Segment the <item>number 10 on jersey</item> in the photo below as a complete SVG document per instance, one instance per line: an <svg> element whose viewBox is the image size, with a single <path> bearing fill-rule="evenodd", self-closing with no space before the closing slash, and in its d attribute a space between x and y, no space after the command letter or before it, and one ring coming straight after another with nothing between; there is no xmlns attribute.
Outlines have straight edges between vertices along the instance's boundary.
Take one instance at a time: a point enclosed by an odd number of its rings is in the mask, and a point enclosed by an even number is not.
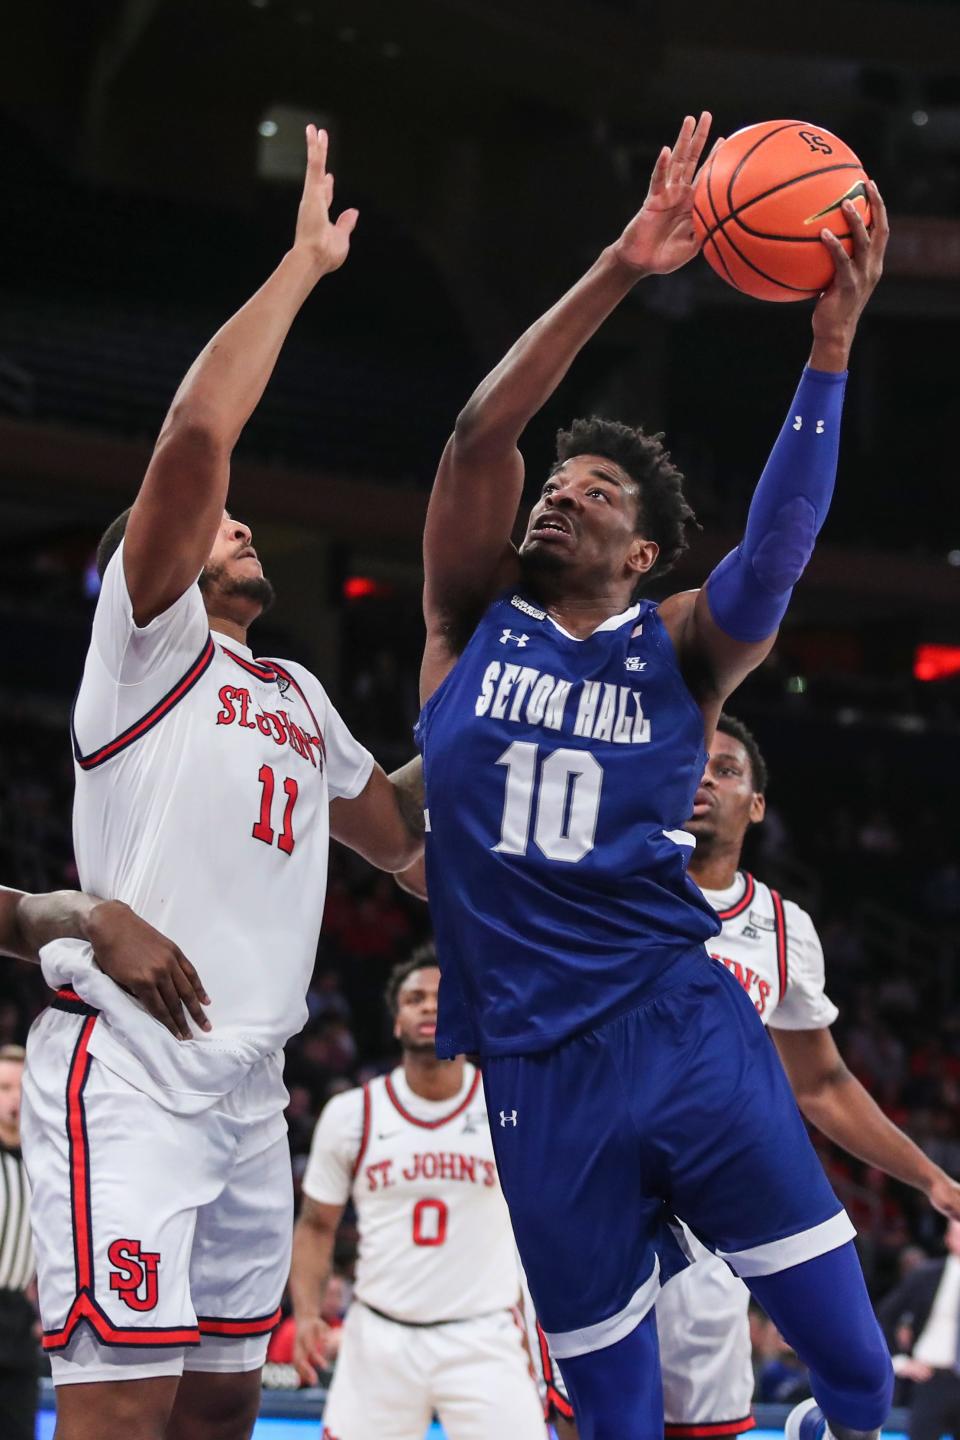
<svg viewBox="0 0 960 1440"><path fill-rule="evenodd" d="M603 768L590 752L571 748L557 748L539 764L539 745L517 740L495 762L507 770L500 839L493 849L506 854L525 855L528 850L536 791L536 811L533 823L533 839L544 855L551 860L574 863L584 858L594 847L603 779Z"/></svg>

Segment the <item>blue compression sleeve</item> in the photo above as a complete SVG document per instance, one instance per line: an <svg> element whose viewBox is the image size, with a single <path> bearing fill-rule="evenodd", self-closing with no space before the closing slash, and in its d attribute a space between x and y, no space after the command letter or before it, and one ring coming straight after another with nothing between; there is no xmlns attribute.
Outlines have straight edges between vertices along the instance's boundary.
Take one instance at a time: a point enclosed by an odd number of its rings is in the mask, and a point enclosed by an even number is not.
<svg viewBox="0 0 960 1440"><path fill-rule="evenodd" d="M814 370L806 367L791 408L752 498L743 541L718 564L705 584L711 614L719 628L733 639L747 643L763 640L776 630L785 614L793 589L808 562L831 501L836 476L840 428L846 374Z"/></svg>

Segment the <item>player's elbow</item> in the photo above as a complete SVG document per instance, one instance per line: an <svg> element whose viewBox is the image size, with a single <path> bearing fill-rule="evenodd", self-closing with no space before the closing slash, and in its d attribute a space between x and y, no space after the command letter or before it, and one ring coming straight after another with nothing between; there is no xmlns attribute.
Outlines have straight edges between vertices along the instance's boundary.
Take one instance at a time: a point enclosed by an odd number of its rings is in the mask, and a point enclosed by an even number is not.
<svg viewBox="0 0 960 1440"><path fill-rule="evenodd" d="M157 444L157 450L162 450L169 456L171 452L181 454L194 463L199 460L209 463L216 463L229 458L232 442L222 421L214 409L188 396L174 404L167 416Z"/></svg>

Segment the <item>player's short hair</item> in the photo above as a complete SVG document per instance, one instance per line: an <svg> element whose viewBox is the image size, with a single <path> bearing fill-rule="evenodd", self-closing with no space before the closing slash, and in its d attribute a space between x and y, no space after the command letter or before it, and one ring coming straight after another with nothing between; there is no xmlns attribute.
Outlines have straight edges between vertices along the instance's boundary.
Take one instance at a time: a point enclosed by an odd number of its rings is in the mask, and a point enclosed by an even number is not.
<svg viewBox="0 0 960 1440"><path fill-rule="evenodd" d="M98 576L102 580L109 562L119 547L123 539L132 508L131 506L114 519L103 534L98 544L96 554L96 568Z"/></svg>
<svg viewBox="0 0 960 1440"><path fill-rule="evenodd" d="M642 428L632 428L622 423L593 416L574 420L569 429L557 432L556 464L583 454L596 454L613 461L640 486L637 527L660 547L654 567L642 577L643 583L670 570L689 546L688 530L700 528L695 515L683 492L684 477L663 445L663 432L648 435Z"/></svg>
<svg viewBox="0 0 960 1440"><path fill-rule="evenodd" d="M768 768L756 738L752 732L743 722L733 715L723 712L718 719L716 728L718 732L729 735L741 743L748 756L754 792L765 795L769 781Z"/></svg>
<svg viewBox="0 0 960 1440"><path fill-rule="evenodd" d="M438 966L435 944L430 940L417 947L409 957L397 963L390 972L385 989L385 1000L391 1015L395 1017L398 1011L398 1001L399 993L409 976L417 970L426 967L434 967Z"/></svg>
<svg viewBox="0 0 960 1440"><path fill-rule="evenodd" d="M24 1064L26 1057L26 1052L24 1047L16 1044L5 1044L0 1047L0 1062L6 1061Z"/></svg>

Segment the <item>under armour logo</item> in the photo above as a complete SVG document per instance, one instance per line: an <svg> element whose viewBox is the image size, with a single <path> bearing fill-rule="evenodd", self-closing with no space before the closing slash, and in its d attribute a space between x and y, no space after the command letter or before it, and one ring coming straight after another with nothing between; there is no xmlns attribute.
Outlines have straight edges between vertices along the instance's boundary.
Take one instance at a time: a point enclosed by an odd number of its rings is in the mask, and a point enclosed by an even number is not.
<svg viewBox="0 0 960 1440"><path fill-rule="evenodd" d="M511 630L508 628L503 630L499 643L505 645L512 639L521 649L527 645L529 638L527 634L514 635Z"/></svg>
<svg viewBox="0 0 960 1440"><path fill-rule="evenodd" d="M516 1127L517 1123L517 1110L512 1110L509 1114L501 1109L500 1114L500 1120L501 1128L505 1128L508 1123Z"/></svg>

